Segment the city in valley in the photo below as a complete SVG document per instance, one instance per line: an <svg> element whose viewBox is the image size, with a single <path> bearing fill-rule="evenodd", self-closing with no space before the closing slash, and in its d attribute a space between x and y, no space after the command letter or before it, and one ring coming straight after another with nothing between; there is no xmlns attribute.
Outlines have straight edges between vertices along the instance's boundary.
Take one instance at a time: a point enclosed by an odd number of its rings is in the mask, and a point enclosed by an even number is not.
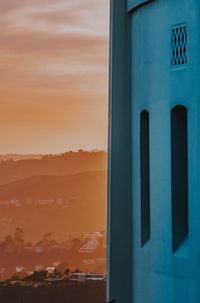
<svg viewBox="0 0 200 303"><path fill-rule="evenodd" d="M22 297L21 302L26 302L27 290L42 299L41 292L51 291L56 292L60 290L56 296L70 296L68 292L75 291L76 287L80 288L79 293L88 300L90 286L97 290L100 302L105 295L106 269L106 234L105 230L106 222L106 160L107 156L105 152L86 152L81 150L76 152L69 152L57 155L34 155L24 156L16 155L0 156L0 282L0 300L4 302L16 302L10 298L10 288L17 299ZM54 295L50 299L55 303ZM27 302L32 302L30 297ZM46 301L44 297L42 302Z"/></svg>

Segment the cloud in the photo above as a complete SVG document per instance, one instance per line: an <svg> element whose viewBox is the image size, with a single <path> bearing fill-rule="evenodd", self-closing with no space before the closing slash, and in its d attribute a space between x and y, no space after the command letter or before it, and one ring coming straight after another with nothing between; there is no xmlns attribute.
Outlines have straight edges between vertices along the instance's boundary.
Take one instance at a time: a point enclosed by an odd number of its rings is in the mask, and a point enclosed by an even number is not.
<svg viewBox="0 0 200 303"><path fill-rule="evenodd" d="M13 129L23 121L27 121L28 116L31 124L34 120L29 117L32 112L35 120L40 119L39 127L44 126L41 117L45 115L45 121L62 121L71 115L70 121L67 126L72 133L74 138L78 137L78 131L76 126L87 120L86 146L89 142L88 138L90 133L89 125L93 134L96 128L97 136L101 127L103 133L100 145L105 144L106 124L105 114L107 110L108 44L108 0L99 1L89 0L5 0L0 0L0 78L1 118L0 125L5 131L6 119L11 123L13 119ZM14 101L15 117L10 120L6 118ZM84 116L78 115L80 123L77 120L76 112L80 107L84 108ZM99 117L94 124L91 112L91 107L93 112L98 112ZM44 103L52 104L49 108L43 107ZM71 110L71 102L75 102L76 106ZM63 130L60 124L60 133L65 129L62 123ZM9 140L12 141L11 132L9 132ZM71 121L75 119L76 123Z"/></svg>
<svg viewBox="0 0 200 303"><path fill-rule="evenodd" d="M19 56L29 57L36 67L40 72L42 66L46 66L49 62L54 65L53 61L62 61L61 75L66 67L66 72L73 69L77 71L77 63L80 67L80 72L87 64L93 67L89 70L101 70L102 63L106 64L107 56L107 37L106 32L103 28L102 23L92 13L97 14L99 8L90 1L62 1L52 2L46 0L46 6L41 5L41 1L19 1L19 7L17 10L17 2L13 0L9 0L6 7L11 10L1 21L0 52L13 57L20 61ZM103 10L99 17L103 17L106 24L107 20L103 15ZM51 68L45 68L44 70L55 70L55 66ZM59 62L57 74L59 73L59 68L61 65ZM100 69L96 66L100 64ZM15 8L13 11L10 7ZM60 60L56 60L59 56ZM31 4L28 7L27 3ZM91 12L91 7L94 11Z"/></svg>

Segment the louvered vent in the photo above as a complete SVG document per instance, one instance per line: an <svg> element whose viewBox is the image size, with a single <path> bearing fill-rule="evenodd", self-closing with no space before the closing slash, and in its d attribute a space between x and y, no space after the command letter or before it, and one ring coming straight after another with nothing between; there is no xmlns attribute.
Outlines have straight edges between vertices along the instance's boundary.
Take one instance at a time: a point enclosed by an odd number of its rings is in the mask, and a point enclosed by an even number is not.
<svg viewBox="0 0 200 303"><path fill-rule="evenodd" d="M172 28L171 37L171 63L172 67L177 67L181 66L186 65L188 60L187 55L187 29L186 25L182 25L179 25Z"/></svg>

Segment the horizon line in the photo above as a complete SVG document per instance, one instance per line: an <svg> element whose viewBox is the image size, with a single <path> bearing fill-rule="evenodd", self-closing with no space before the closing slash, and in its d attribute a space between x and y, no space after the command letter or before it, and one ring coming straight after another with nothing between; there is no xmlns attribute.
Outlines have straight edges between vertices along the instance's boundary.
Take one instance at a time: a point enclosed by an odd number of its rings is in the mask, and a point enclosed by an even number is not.
<svg viewBox="0 0 200 303"><path fill-rule="evenodd" d="M85 152L106 152L107 154L107 149L93 149L89 150L85 149L78 149L74 150L67 150L63 152L43 153L44 152L32 153L2 153L0 151L0 156L27 156L31 155L35 156L52 155L61 155L67 153L74 152L72 153Z"/></svg>

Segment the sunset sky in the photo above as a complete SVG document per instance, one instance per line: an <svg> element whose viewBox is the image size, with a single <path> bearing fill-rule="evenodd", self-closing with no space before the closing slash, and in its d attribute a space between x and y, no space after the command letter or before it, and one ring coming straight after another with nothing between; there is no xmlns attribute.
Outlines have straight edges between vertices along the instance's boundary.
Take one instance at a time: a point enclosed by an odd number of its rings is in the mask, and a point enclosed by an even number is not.
<svg viewBox="0 0 200 303"><path fill-rule="evenodd" d="M107 97L108 75L108 0L4 0L0 0L0 126L0 153L59 153L67 150L88 149L107 149Z"/></svg>

